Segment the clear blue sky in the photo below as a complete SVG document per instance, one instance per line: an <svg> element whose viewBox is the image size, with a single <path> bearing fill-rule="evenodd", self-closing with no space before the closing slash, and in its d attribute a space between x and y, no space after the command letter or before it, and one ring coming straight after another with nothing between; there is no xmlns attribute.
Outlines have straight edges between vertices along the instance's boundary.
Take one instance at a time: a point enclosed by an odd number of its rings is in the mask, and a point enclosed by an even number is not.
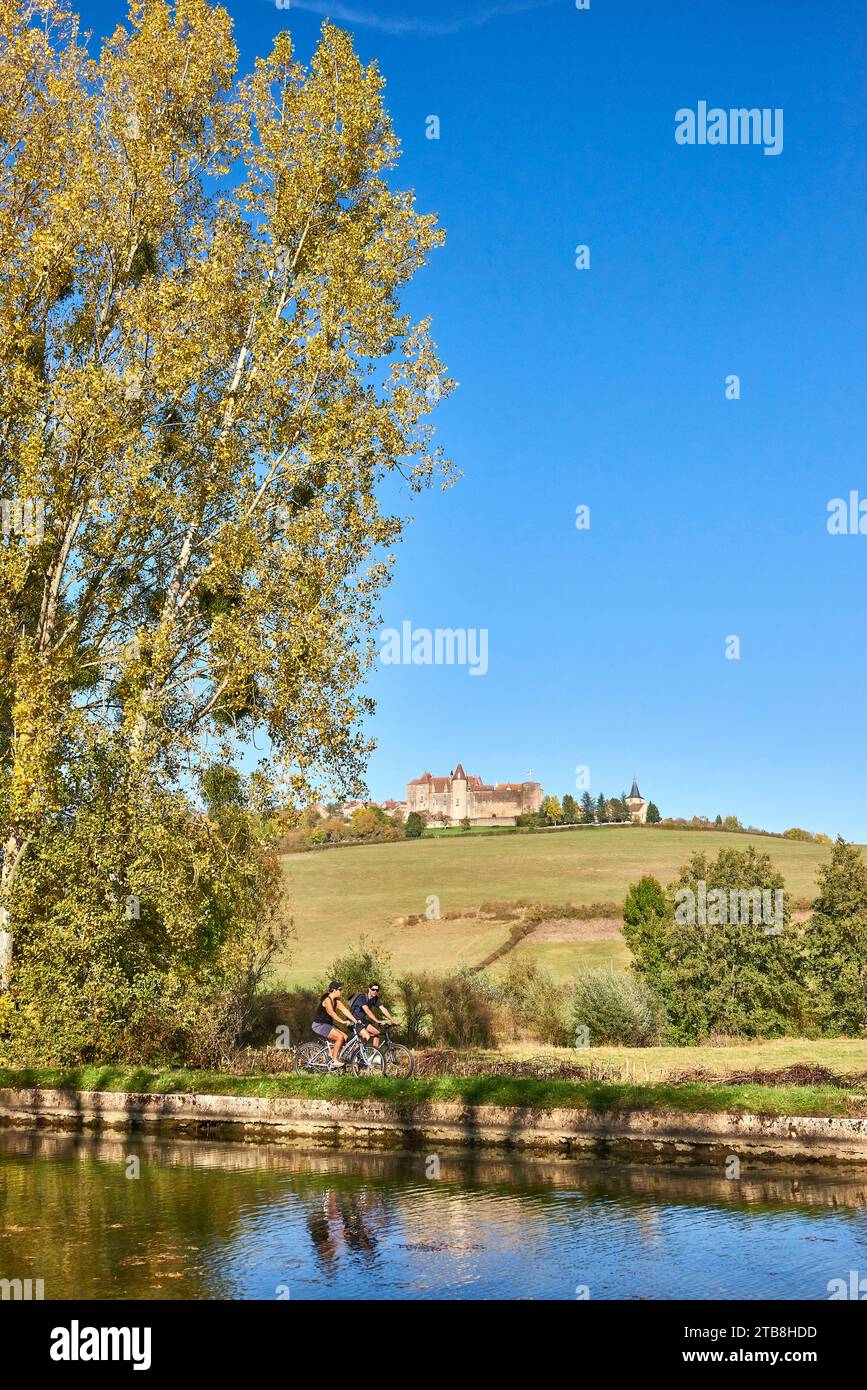
<svg viewBox="0 0 867 1390"><path fill-rule="evenodd" d="M573 791L576 765L589 765L593 794L627 791L632 775L666 815L729 814L774 830L796 824L867 841L865 537L827 535L828 500L867 487L865 461L864 228L867 18L860 0L731 0L723 6L687 0L592 0L589 12L566 0L537 4L491 0L294 0L287 11L265 0L228 0L246 66L287 25L306 59L325 13L353 31L363 58L377 59L387 80L387 102L405 151L397 182L415 188L421 209L438 211L449 241L412 287L408 307L433 314L438 345L461 390L438 414L440 441L465 474L455 489L422 498L383 606L384 625L489 629L490 671L482 678L448 667L379 667L370 685L378 704L369 785L374 797L401 796L407 778L457 764L494 781L533 775L551 792ZM675 111L698 104L784 109L784 151L770 158L758 147L676 145ZM100 36L124 13L121 0L83 0L80 11ZM575 269L576 244L590 244L591 270ZM725 377L741 376L741 400L725 400ZM574 528L576 505L591 506L590 531ZM426 140L426 117L441 117L441 140ZM725 639L740 637L741 660L725 660Z"/></svg>

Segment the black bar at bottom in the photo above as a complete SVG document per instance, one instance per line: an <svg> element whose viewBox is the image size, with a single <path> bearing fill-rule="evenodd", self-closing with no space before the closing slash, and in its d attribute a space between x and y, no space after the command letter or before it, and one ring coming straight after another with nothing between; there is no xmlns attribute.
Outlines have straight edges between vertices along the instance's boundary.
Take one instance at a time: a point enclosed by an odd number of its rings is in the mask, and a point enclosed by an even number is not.
<svg viewBox="0 0 867 1390"><path fill-rule="evenodd" d="M520 1311L510 1303L406 1301L398 1307L377 1299L374 1279L369 1300L349 1302L278 1301L270 1302L0 1302L0 1329L7 1358L14 1356L16 1370L91 1380L105 1370L114 1375L218 1374L222 1383L247 1369L261 1385L263 1375L298 1380L298 1370L325 1357L335 1365L376 1345L378 1361L402 1378L409 1369L413 1381L439 1380L459 1367L484 1360L486 1372L516 1373L515 1357L549 1375L555 1364L610 1374L635 1373L704 1377L709 1366L730 1374L757 1366L774 1379L793 1370L831 1375L857 1363L867 1328L864 1309L841 1302L674 1302L630 1301L520 1302Z"/></svg>

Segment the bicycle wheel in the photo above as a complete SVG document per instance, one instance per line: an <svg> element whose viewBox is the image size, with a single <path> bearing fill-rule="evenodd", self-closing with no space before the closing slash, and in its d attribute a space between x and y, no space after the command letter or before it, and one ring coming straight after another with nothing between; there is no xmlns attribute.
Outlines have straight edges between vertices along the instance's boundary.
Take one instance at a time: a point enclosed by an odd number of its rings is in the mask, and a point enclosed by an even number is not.
<svg viewBox="0 0 867 1390"><path fill-rule="evenodd" d="M354 1057L352 1069L354 1075L359 1076L364 1075L383 1076L385 1072L384 1058L381 1052L375 1048L363 1051L359 1050Z"/></svg>
<svg viewBox="0 0 867 1390"><path fill-rule="evenodd" d="M415 1063L414 1055L405 1045L389 1043L386 1053L385 1062L385 1073L393 1077L407 1079L413 1075Z"/></svg>
<svg viewBox="0 0 867 1390"><path fill-rule="evenodd" d="M322 1055L325 1050L320 1045L308 1042L303 1044L296 1050L295 1061L295 1068L297 1075L314 1074L324 1070L327 1064L324 1060Z"/></svg>

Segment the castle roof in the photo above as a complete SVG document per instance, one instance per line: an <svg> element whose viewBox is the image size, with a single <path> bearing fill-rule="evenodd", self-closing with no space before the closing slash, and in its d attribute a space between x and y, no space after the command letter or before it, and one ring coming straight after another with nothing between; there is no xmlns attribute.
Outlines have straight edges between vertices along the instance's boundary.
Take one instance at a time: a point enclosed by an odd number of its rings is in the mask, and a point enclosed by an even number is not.
<svg viewBox="0 0 867 1390"><path fill-rule="evenodd" d="M437 793L450 791L454 781L463 780L471 791L491 794L495 792L519 792L525 784L512 782L508 783L497 783L496 788L491 784L484 783L480 777L474 774L466 774L460 761L455 770L445 777L434 777L427 771L420 777L413 779L408 783L408 787L427 786ZM529 785L538 785L531 782Z"/></svg>

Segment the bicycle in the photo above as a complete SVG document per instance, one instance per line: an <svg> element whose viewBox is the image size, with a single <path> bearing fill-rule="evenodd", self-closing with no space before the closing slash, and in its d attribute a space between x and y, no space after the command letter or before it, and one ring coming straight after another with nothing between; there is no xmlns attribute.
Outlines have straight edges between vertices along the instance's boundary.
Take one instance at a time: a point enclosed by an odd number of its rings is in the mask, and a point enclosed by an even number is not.
<svg viewBox="0 0 867 1390"><path fill-rule="evenodd" d="M342 1045L338 1055L338 1061L352 1070L352 1074L357 1076L368 1074L384 1076L386 1072L386 1064L383 1054L371 1044L366 1042L359 1036L361 1025L357 1023L351 1026L352 1034ZM298 1075L325 1074L333 1071L330 1042L324 1040L320 1042L306 1042L295 1051L295 1070Z"/></svg>
<svg viewBox="0 0 867 1390"><path fill-rule="evenodd" d="M376 1025L381 1028L384 1036L380 1050L384 1058L384 1071L386 1075L406 1079L414 1075L415 1061L414 1055L410 1049L404 1045L393 1041L391 1037L391 1029L398 1025L382 1022Z"/></svg>

